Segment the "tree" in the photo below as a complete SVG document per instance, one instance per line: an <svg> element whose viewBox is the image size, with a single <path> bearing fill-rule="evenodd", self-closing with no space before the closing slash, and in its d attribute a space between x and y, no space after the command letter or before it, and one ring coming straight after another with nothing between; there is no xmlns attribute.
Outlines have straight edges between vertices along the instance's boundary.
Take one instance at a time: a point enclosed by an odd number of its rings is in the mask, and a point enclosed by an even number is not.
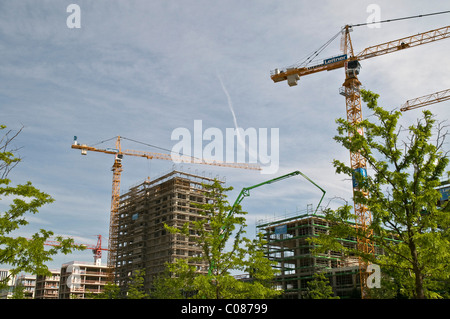
<svg viewBox="0 0 450 319"><path fill-rule="evenodd" d="M338 119L338 134L334 139L352 152L359 152L367 160L368 176L364 176L338 160L333 161L336 172L345 174L355 179L361 190L355 192L353 202L365 205L372 215L372 222L366 233L348 222L356 219L348 204L334 211L327 210L327 218L336 223L328 235L322 236L315 242L321 245L320 250L333 249L342 249L361 257L368 262L380 265L382 272L388 274L398 286L396 289L403 295L414 298L439 298L440 285L450 277L450 232L450 215L436 206L441 194L435 189L439 184L439 179L444 173L449 161L448 153L443 150L446 133L442 124L437 122L428 110L423 111L423 116L417 122L406 129L397 125L402 112L396 111L387 111L377 105L378 94L362 90L361 95L369 110L373 112L372 116L358 124L354 125L343 119ZM358 237L368 238L377 246L384 251L384 255L376 256L364 254L356 250L343 247L336 238ZM364 135L358 134L363 129ZM366 190L369 195L365 197Z"/></svg>
<svg viewBox="0 0 450 319"><path fill-rule="evenodd" d="M127 299L146 299L150 296L144 291L145 270L137 270L133 276L132 275L131 281L128 286L127 297Z"/></svg>
<svg viewBox="0 0 450 319"><path fill-rule="evenodd" d="M339 299L339 297L334 295L332 288L328 279L323 272L313 274L313 279L307 283L308 286L305 300L306 299Z"/></svg>
<svg viewBox="0 0 450 319"><path fill-rule="evenodd" d="M9 130L0 138L0 200L5 199L12 201L8 210L0 213L0 264L6 264L12 266L10 272L10 276L14 276L21 272L29 273L39 275L51 275L45 263L52 260L52 256L60 252L66 254L71 252L75 249L84 249L83 247L73 245L73 239L65 239L60 236L54 237L60 242L60 246L50 248L46 250L43 243L50 237L54 235L54 232L42 229L28 238L11 236L13 232L23 226L27 226L26 213L37 214L40 207L46 204L52 203L54 200L51 196L35 188L29 180L26 184L11 185L12 181L8 177L12 169L20 163L21 158L16 155L18 148L11 148L12 143L22 130L22 128L16 132ZM0 289L5 288L10 277L7 277L0 281ZM0 131L4 131L7 127L0 124Z"/></svg>
<svg viewBox="0 0 450 319"><path fill-rule="evenodd" d="M122 298L131 299L149 299L149 294L145 293L144 286L145 270L137 270L134 274L130 279L129 283L125 290L121 293L121 287L115 283L107 282L102 292L100 293L88 292L87 299L124 299Z"/></svg>
<svg viewBox="0 0 450 319"><path fill-rule="evenodd" d="M205 262L208 266L208 275L201 275L195 272L193 280L187 280L187 274L192 274L192 269L188 266L188 261L178 261L170 269L173 275L165 279L170 281L172 277L178 278L182 275L184 286L178 288L186 292L195 292L195 298L221 299L236 298L273 298L279 295L281 291L273 290L272 281L275 273L272 262L265 257L264 250L264 242L261 234L252 240L242 236L245 234L246 221L244 217L247 213L242 211L238 204L233 213L229 215L231 207L227 200L226 192L232 190L232 187L225 188L216 179L212 185L204 185L206 194L209 199L207 203L199 204L201 218L187 223L180 229L164 225L171 233L187 236L196 241L202 252L201 256L191 257L189 261L194 262ZM249 274L249 280L244 282L238 280L231 275L231 270L238 270ZM226 248L229 242L230 248Z"/></svg>
<svg viewBox="0 0 450 319"><path fill-rule="evenodd" d="M11 299L25 299L25 288L22 281L17 281L13 288Z"/></svg>
<svg viewBox="0 0 450 319"><path fill-rule="evenodd" d="M107 282L102 292L100 293L96 293L90 292L89 291L87 295L88 299L121 299L120 292L120 287L116 284L111 282Z"/></svg>
<svg viewBox="0 0 450 319"><path fill-rule="evenodd" d="M151 298L156 299L185 299L196 295L197 293L194 289L194 280L197 275L195 266L188 264L187 260L183 259L178 259L173 263L166 263L166 269L163 275L156 277L152 283L153 288L150 294Z"/></svg>

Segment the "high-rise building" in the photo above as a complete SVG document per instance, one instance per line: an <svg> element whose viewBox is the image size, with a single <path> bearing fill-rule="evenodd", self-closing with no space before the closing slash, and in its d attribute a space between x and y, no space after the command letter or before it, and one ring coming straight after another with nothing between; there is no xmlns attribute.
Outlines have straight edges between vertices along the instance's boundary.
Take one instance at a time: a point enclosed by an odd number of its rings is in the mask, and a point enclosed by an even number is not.
<svg viewBox="0 0 450 319"><path fill-rule="evenodd" d="M116 273L116 280L124 292L131 277L139 270L145 270L144 288L150 288L152 280L165 271L166 263L174 263L175 259L196 256L202 253L201 249L193 239L179 234L175 235L170 233L165 229L164 224L174 227L181 227L186 223L204 218L199 213L200 208L196 205L206 203L207 199L205 195L204 184L212 184L215 179L178 171L173 171L151 181L148 180L136 186L130 188L128 192L121 196L118 216L118 239ZM194 264L200 273L207 273L208 269L205 263Z"/></svg>

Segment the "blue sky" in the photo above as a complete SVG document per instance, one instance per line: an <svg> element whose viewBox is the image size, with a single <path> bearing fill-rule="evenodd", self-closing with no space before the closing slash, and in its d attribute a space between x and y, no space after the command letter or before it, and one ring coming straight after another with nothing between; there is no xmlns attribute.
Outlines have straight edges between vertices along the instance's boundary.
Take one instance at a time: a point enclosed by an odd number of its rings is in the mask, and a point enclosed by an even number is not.
<svg viewBox="0 0 450 319"><path fill-rule="evenodd" d="M75 134L79 142L91 145L118 135L168 149L173 148L172 131L181 127L193 130L194 120L202 120L203 128L214 127L224 131L235 126L229 103L231 99L237 121L242 128L278 128L280 168L275 175L262 175L255 171L220 168L198 165L184 165L183 169L202 174L225 177L227 184L236 189L228 195L233 202L241 188L299 169L327 191L325 203L336 196L351 200L351 181L335 173L331 160L349 161L347 151L335 143L336 119L345 116L345 100L337 93L344 80L344 70L315 74L301 79L295 88L283 83L272 83L269 70L285 67L300 61L331 38L346 24L365 23L371 13L366 10L372 2L379 6L382 20L448 10L441 1L287 1L252 0L248 1L155 0L151 1L31 1L21 0L0 2L0 122L13 129L25 128L16 141L23 161L10 175L14 183L30 180L36 187L54 196L55 202L42 208L39 214L29 217L30 225L17 234L26 236L41 228L53 230L56 234L74 237L77 242L95 245L97 234L108 236L113 156L91 152L86 157L70 147ZM450 64L446 61L450 46L450 39L363 61L360 79L365 87L381 95L379 104L389 109L399 108L406 100L449 88ZM282 215L306 208L307 204L317 205L322 192L298 176L288 180L255 190L242 204L248 215L249 234L254 233L256 219ZM366 47L448 25L449 14L382 24L381 28L357 27L351 35L356 53ZM173 162L127 157L123 160L122 191L150 176L154 177L171 170ZM66 7L73 2L81 7L81 29L68 29ZM49 267L58 268L64 262L75 260L92 260L90 251L57 257ZM429 107L439 119L449 119L448 102ZM340 54L339 36L324 53L323 58ZM406 126L415 122L421 110L404 113L402 124ZM149 151L159 150L124 140L122 148ZM114 147L113 141L98 147ZM2 200L0 208L5 209L8 200Z"/></svg>

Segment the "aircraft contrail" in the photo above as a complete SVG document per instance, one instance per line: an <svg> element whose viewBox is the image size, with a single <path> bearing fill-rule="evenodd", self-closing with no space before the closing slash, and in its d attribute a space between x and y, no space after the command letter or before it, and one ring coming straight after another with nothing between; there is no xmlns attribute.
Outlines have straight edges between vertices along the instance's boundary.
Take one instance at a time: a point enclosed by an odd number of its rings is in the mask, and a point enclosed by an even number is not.
<svg viewBox="0 0 450 319"><path fill-rule="evenodd" d="M244 147L248 154L252 156L257 160L258 160L258 154L253 150L247 146L241 135L234 110L232 101L227 89L226 88L219 74L217 72L217 76L221 84L222 89L227 97L228 105L229 108L232 114L235 127L239 144L243 147Z"/></svg>

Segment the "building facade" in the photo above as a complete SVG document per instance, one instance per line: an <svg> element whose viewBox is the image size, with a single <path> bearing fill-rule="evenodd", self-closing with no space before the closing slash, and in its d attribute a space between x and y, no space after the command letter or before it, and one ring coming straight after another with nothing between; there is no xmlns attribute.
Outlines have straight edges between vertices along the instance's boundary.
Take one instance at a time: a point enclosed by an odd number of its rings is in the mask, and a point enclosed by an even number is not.
<svg viewBox="0 0 450 319"><path fill-rule="evenodd" d="M202 253L201 249L192 238L188 238L184 236L171 234L165 229L164 224L174 227L180 227L189 222L204 218L199 213L200 208L195 205L206 203L207 199L203 185L212 183L215 179L178 171L173 171L152 181L146 181L132 188L125 194L121 196L119 209L117 261L116 268L116 281L125 291L131 277L139 270L145 270L144 288L149 289L154 278L159 275L163 274L166 268L166 263L170 263L179 258L188 258ZM207 273L207 267L205 263L194 264L200 273Z"/></svg>
<svg viewBox="0 0 450 319"><path fill-rule="evenodd" d="M438 203L437 202L438 207L442 207L448 202L450 194L450 180L445 180L447 181L441 181L440 186L436 189L440 192L441 196L441 197Z"/></svg>
<svg viewBox="0 0 450 319"><path fill-rule="evenodd" d="M59 299L88 299L93 295L102 293L107 282L107 266L92 262L72 261L73 262L66 263L62 265L60 274L59 295Z"/></svg>
<svg viewBox="0 0 450 319"><path fill-rule="evenodd" d="M360 294L360 282L358 260L355 256L345 256L341 251L329 251L324 254L313 253L314 246L307 239L327 232L330 225L328 221L318 215L306 211L293 213L292 216L272 220L258 221L257 230L264 234L264 238L267 242L266 253L269 259L277 262L276 268L280 271L276 278L276 286L284 291L283 298L290 299L301 299L307 293L308 282L312 280L315 273L324 272L329 280L335 295L341 298L358 298ZM356 238L341 239L343 246L356 248Z"/></svg>
<svg viewBox="0 0 450 319"><path fill-rule="evenodd" d="M35 299L59 299L60 272L59 268L58 270L49 270L52 274L48 276L44 275L38 275L36 278Z"/></svg>
<svg viewBox="0 0 450 319"><path fill-rule="evenodd" d="M0 281L6 284L8 286L4 289L0 290L0 299L8 299L12 297L14 285L15 285L15 281L16 277L12 275L9 269L0 269Z"/></svg>
<svg viewBox="0 0 450 319"><path fill-rule="evenodd" d="M34 299L35 295L36 277L36 275L24 274L19 274L15 280L15 286L16 290L19 287L23 287L23 297L26 299Z"/></svg>

